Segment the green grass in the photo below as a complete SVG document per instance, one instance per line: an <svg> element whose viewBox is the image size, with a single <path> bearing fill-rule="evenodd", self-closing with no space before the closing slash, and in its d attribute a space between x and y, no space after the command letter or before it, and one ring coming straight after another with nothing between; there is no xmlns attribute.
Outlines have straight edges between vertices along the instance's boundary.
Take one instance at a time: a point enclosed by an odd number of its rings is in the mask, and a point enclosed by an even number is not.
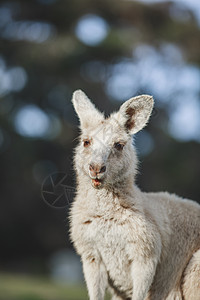
<svg viewBox="0 0 200 300"><path fill-rule="evenodd" d="M85 286L81 285L77 286L77 285L71 286L73 285L60 285L53 282L49 279L29 276L16 275L10 274L0 274L0 300L84 300L88 299L87 292Z"/></svg>

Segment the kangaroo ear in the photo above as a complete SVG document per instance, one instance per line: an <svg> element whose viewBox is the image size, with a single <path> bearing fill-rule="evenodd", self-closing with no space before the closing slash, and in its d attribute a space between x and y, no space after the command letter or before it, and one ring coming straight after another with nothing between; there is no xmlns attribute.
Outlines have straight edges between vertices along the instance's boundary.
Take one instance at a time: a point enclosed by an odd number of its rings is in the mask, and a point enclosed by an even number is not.
<svg viewBox="0 0 200 300"><path fill-rule="evenodd" d="M97 123L103 120L104 118L103 114L102 114L96 109L94 105L89 99L84 92L80 90L76 90L73 94L72 101L73 105L78 116L80 120L81 128L86 128L97 122Z"/></svg>
<svg viewBox="0 0 200 300"><path fill-rule="evenodd" d="M134 134L136 133L144 127L147 123L151 114L153 108L154 102L153 97L148 95L141 95L136 97L135 97L128 100L124 103L122 105L120 108L119 113L119 119L120 125L125 127L125 128L129 134Z"/></svg>

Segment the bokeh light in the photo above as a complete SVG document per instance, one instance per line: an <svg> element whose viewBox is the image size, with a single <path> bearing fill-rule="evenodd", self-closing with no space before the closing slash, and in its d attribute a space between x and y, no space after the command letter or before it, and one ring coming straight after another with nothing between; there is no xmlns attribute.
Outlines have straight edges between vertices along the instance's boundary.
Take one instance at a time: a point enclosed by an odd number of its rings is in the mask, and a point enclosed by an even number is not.
<svg viewBox="0 0 200 300"><path fill-rule="evenodd" d="M25 137L36 138L43 138L52 139L54 138L59 134L61 129L61 125L59 120L55 115L48 113L48 114L35 105L31 104L32 105L26 105L20 108L16 113L14 120L14 125L17 132L21 135Z"/></svg>
<svg viewBox="0 0 200 300"><path fill-rule="evenodd" d="M88 14L80 18L77 24L75 29L75 33L79 40L81 41L85 44L91 46L95 46L99 44L105 39L107 35L109 30L108 25L105 20L101 17L97 15L92 14Z"/></svg>
<svg viewBox="0 0 200 300"><path fill-rule="evenodd" d="M27 21L13 21L9 23L8 23L2 31L1 36L6 39L13 40L25 40L31 42L41 43L46 41L47 40L55 34L55 28L50 24L45 22Z"/></svg>
<svg viewBox="0 0 200 300"><path fill-rule="evenodd" d="M18 66L9 68L7 68L4 60L1 56L0 58L0 96L3 96L11 92L17 92L21 90L25 87L26 84L28 79L27 74L24 68Z"/></svg>
<svg viewBox="0 0 200 300"><path fill-rule="evenodd" d="M180 99L177 99L178 102L174 108L170 113L170 119L169 126L170 134L175 138L181 141L188 141L193 140L199 142L200 142L200 103L199 99L192 97L191 96L191 95L184 94L180 96Z"/></svg>
<svg viewBox="0 0 200 300"><path fill-rule="evenodd" d="M52 278L55 282L64 284L69 283L73 284L78 282L82 282L83 278L83 276L81 270L81 266L79 258L75 253L74 251L66 250L65 249L57 252L50 258L49 264Z"/></svg>
<svg viewBox="0 0 200 300"><path fill-rule="evenodd" d="M118 100L125 100L127 97L142 91L148 92L156 97L159 101L168 101L173 94L173 98L180 92L185 93L185 92L197 95L200 91L200 69L195 66L187 64L184 61L181 52L177 46L170 44L162 44L159 50L149 45L140 45L133 50L133 59L121 58L121 60L117 62L110 67L110 77L106 84L106 92L112 97Z"/></svg>
<svg viewBox="0 0 200 300"><path fill-rule="evenodd" d="M30 137L42 137L48 135L50 126L50 120L47 114L38 107L35 105L26 105L18 110L15 117L14 121L15 127L18 133L23 136Z"/></svg>
<svg viewBox="0 0 200 300"><path fill-rule="evenodd" d="M176 138L186 140L194 140L199 141L199 134L197 128L199 128L198 106L200 90L200 68L194 65L185 63L180 49L176 45L164 43L157 49L152 46L142 44L136 47L133 52L133 59L122 58L110 66L108 71L109 77L105 84L107 93L110 97L120 101L125 100L134 95L142 93L147 93L153 95L156 100L156 104L161 106L167 103L171 107L172 105L175 111L169 110L169 117L171 121L170 127L170 133ZM186 117L187 107L188 107L188 127L187 131L183 125L183 121Z"/></svg>

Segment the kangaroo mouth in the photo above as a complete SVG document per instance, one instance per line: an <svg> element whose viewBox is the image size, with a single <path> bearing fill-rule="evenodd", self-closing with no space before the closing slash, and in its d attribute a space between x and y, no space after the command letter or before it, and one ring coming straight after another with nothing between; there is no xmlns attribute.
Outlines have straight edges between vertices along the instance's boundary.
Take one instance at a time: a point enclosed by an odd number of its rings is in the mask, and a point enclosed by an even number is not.
<svg viewBox="0 0 200 300"><path fill-rule="evenodd" d="M100 188L102 186L103 180L102 179L94 178L96 179L92 179L92 186L95 188Z"/></svg>

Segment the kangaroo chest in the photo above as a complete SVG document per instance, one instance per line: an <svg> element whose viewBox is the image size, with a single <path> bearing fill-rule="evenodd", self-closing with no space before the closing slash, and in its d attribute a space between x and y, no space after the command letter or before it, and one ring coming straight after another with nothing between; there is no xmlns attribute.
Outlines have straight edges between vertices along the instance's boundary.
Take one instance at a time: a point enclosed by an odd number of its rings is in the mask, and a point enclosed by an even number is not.
<svg viewBox="0 0 200 300"><path fill-rule="evenodd" d="M127 224L125 218L120 221L111 217L111 219L97 216L90 220L86 225L85 230L85 240L88 246L92 248L100 256L107 271L108 277L108 281L111 286L121 292L127 297L131 296L132 287L131 272L131 263L134 258L134 249L130 249L135 247L133 242L132 244L132 238L130 235L129 224Z"/></svg>

